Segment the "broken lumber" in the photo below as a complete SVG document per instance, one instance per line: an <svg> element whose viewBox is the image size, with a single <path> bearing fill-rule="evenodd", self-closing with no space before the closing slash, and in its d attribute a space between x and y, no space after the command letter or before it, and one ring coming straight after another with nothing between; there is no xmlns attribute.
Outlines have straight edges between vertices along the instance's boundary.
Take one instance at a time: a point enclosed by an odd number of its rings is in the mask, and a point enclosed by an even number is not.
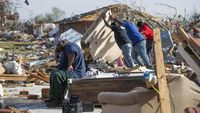
<svg viewBox="0 0 200 113"><path fill-rule="evenodd" d="M186 32L185 32L183 28L179 27L178 30L179 35L180 34L182 40L186 42L187 43L191 42L190 41L190 38Z"/></svg>
<svg viewBox="0 0 200 113"><path fill-rule="evenodd" d="M184 43L185 41L186 45L191 46L191 47L194 51L194 52L198 58L199 54L200 56L200 39L191 37L190 35L185 32L183 28L179 28L178 31L178 32L181 37L180 37L183 41Z"/></svg>
<svg viewBox="0 0 200 113"><path fill-rule="evenodd" d="M52 61L51 61L47 63L46 64L47 67L55 66L56 65L56 61L54 60Z"/></svg>
<svg viewBox="0 0 200 113"><path fill-rule="evenodd" d="M49 79L43 77L38 74L30 74L32 75L36 78L48 83L49 83Z"/></svg>
<svg viewBox="0 0 200 113"><path fill-rule="evenodd" d="M30 76L24 75L10 74L0 74L0 80L5 80L9 81L7 80L12 81L29 81L30 80Z"/></svg>
<svg viewBox="0 0 200 113"><path fill-rule="evenodd" d="M36 70L36 74L37 73L43 77L46 78L49 76L42 70Z"/></svg>
<svg viewBox="0 0 200 113"><path fill-rule="evenodd" d="M0 47L5 47L6 46L10 47L17 46L29 45L33 45L33 43L31 42L18 42L10 41L6 42L4 41L0 41Z"/></svg>
<svg viewBox="0 0 200 113"><path fill-rule="evenodd" d="M193 69L197 76L198 81L200 84L200 67L198 66L198 62L195 62L195 60L193 60L189 53L186 52L182 44L183 43L179 43L178 47L178 51L183 58L192 69Z"/></svg>
<svg viewBox="0 0 200 113"><path fill-rule="evenodd" d="M155 28L157 29L154 29L154 49L155 55L156 69L156 73L158 80L159 95L161 106L161 113L171 113L170 102L169 93L169 89L168 89L166 77L164 64L162 48L161 41L160 33L160 29L159 28Z"/></svg>
<svg viewBox="0 0 200 113"><path fill-rule="evenodd" d="M31 76L43 81L49 83L49 77L47 77L42 74L37 72L38 73L27 72L29 71L25 72L31 75Z"/></svg>

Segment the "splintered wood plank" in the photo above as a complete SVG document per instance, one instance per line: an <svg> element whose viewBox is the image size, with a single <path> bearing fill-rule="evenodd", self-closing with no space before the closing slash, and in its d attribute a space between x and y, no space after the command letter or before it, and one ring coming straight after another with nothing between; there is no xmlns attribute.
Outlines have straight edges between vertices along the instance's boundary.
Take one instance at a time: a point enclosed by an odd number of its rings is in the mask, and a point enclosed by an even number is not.
<svg viewBox="0 0 200 113"><path fill-rule="evenodd" d="M30 73L31 76L38 79L39 80L41 80L47 83L51 82L49 81L51 80L47 77L44 77L44 76L37 73L38 74L32 74Z"/></svg>
<svg viewBox="0 0 200 113"><path fill-rule="evenodd" d="M46 62L47 67L55 66L56 65L56 61L54 60L55 61L51 61L47 63Z"/></svg>
<svg viewBox="0 0 200 113"><path fill-rule="evenodd" d="M197 57L199 57L200 53L200 39L198 38L194 38L190 35L185 32L183 28L179 28L178 30L182 40L184 40L186 43L187 44L193 48L191 49L193 49L195 54L196 54Z"/></svg>
<svg viewBox="0 0 200 113"><path fill-rule="evenodd" d="M159 95L161 106L161 113L171 113L170 102L169 95L169 91L167 85L165 70L163 56L161 41L160 34L160 30L161 29L158 28L154 29L154 50L155 54L156 68L156 74L158 79L158 83L159 93L160 91Z"/></svg>
<svg viewBox="0 0 200 113"><path fill-rule="evenodd" d="M191 39L190 38L186 32L185 32L183 28L179 27L178 30L179 33L181 37L185 42L186 40L186 43L189 43Z"/></svg>
<svg viewBox="0 0 200 113"><path fill-rule="evenodd" d="M191 46L194 52L200 61L200 37L199 39L195 38L192 38L191 36L191 41L189 46Z"/></svg>
<svg viewBox="0 0 200 113"><path fill-rule="evenodd" d="M0 74L0 80L4 80L15 81L25 81L29 80L29 76L22 75L12 74Z"/></svg>
<svg viewBox="0 0 200 113"><path fill-rule="evenodd" d="M183 58L192 69L193 69L197 76L198 81L200 84L200 68L197 61L195 63L195 61L188 52L186 52L182 44L183 43L179 43L178 47L178 51Z"/></svg>
<svg viewBox="0 0 200 113"><path fill-rule="evenodd" d="M16 46L29 45L33 45L33 42L15 42L11 41L7 42L3 41L0 41L0 47L5 47L3 46L11 47Z"/></svg>
<svg viewBox="0 0 200 113"><path fill-rule="evenodd" d="M200 47L200 38L192 38L191 36L192 44L195 44L199 49Z"/></svg>

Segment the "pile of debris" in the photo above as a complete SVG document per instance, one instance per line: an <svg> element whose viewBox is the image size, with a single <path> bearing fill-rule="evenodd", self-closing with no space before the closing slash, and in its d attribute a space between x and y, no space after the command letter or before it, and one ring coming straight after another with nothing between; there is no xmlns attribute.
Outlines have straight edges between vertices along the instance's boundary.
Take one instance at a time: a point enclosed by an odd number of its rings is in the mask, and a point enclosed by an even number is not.
<svg viewBox="0 0 200 113"><path fill-rule="evenodd" d="M84 52L88 66L88 72L86 73L88 78L98 78L99 73L112 73L114 77L121 77L115 74L118 73L124 73L128 74L133 73L138 73L142 74L146 71L154 71L143 68L135 70L124 69L121 57L122 54L115 42L113 33L110 29L106 27L102 19L105 14L108 20L111 13L122 19L128 17L132 19L132 23L141 20L149 24L153 28L159 28L161 31L161 38L166 74L173 73L182 74L191 80L197 83L200 83L200 33L198 26L192 26L192 29L184 29L179 26L171 20L164 21L160 18L155 17L122 4L115 4L117 5L112 5L72 17L56 22L57 26L50 25L51 27L36 25L31 26L38 29L32 30L32 34L29 34L17 31L1 32L0 35L0 81L22 81L40 83L49 83L49 76L56 63L54 59L54 51L56 42L59 36L65 37L81 46ZM154 57L153 52L151 58L154 63ZM43 33L43 28L48 29Z"/></svg>
<svg viewBox="0 0 200 113"><path fill-rule="evenodd" d="M100 71L108 72L116 70L116 66L119 66L121 52L115 43L113 34L109 28L105 27L102 17L104 15L108 15L113 14L122 19L129 17L135 22L142 20L147 23L153 28L158 27L161 29L161 36L162 46L164 54L164 60L166 65L169 72L181 73L189 77L194 76L200 74L197 71L197 67L193 67L184 57L180 52L180 42L185 43L184 48L189 47L194 52L193 58L197 56L195 63L199 60L199 47L198 38L189 38L192 36L198 36L198 29L196 26L191 32L193 33L190 35L186 34L184 30L173 24L172 20L163 22L161 18L154 17L138 10L131 8L126 5L122 4L115 4L117 5L112 5L72 17L55 22L58 26L52 24L38 25L32 25L33 29L32 34L28 34L17 31L13 31L5 32L0 34L0 39L4 42L1 42L0 51L1 52L0 59L2 64L1 68L1 74L5 73L10 74L28 75L32 72L33 73L38 69L42 69L48 76L51 69L51 67L45 67L55 65L54 56L54 50L56 41L59 36L67 37L71 41L75 42L83 48L86 58L86 62L90 64L90 68L94 68ZM152 61L154 56L152 55ZM198 66L199 69L199 63Z"/></svg>

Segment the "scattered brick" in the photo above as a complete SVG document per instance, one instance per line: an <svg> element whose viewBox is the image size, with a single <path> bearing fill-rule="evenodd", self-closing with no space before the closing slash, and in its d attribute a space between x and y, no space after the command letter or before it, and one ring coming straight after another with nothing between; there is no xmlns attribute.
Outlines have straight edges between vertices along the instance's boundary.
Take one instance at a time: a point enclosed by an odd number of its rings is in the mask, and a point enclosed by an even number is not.
<svg viewBox="0 0 200 113"><path fill-rule="evenodd" d="M19 94L22 95L28 95L29 93L29 91L28 91L22 90L24 91L20 91Z"/></svg>
<svg viewBox="0 0 200 113"><path fill-rule="evenodd" d="M30 99L36 100L40 97L37 95L28 95L27 98Z"/></svg>
<svg viewBox="0 0 200 113"><path fill-rule="evenodd" d="M49 88L43 88L42 91L42 98L45 99L49 98Z"/></svg>

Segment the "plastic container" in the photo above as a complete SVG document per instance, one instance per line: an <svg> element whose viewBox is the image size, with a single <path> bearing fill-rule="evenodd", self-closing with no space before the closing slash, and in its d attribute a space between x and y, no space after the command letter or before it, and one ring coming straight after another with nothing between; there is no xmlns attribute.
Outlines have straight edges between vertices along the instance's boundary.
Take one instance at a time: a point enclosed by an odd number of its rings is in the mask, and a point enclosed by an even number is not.
<svg viewBox="0 0 200 113"><path fill-rule="evenodd" d="M145 78L147 88L151 88L153 86L157 84L157 78L155 74L151 72L147 71L145 72L144 73L144 80Z"/></svg>

